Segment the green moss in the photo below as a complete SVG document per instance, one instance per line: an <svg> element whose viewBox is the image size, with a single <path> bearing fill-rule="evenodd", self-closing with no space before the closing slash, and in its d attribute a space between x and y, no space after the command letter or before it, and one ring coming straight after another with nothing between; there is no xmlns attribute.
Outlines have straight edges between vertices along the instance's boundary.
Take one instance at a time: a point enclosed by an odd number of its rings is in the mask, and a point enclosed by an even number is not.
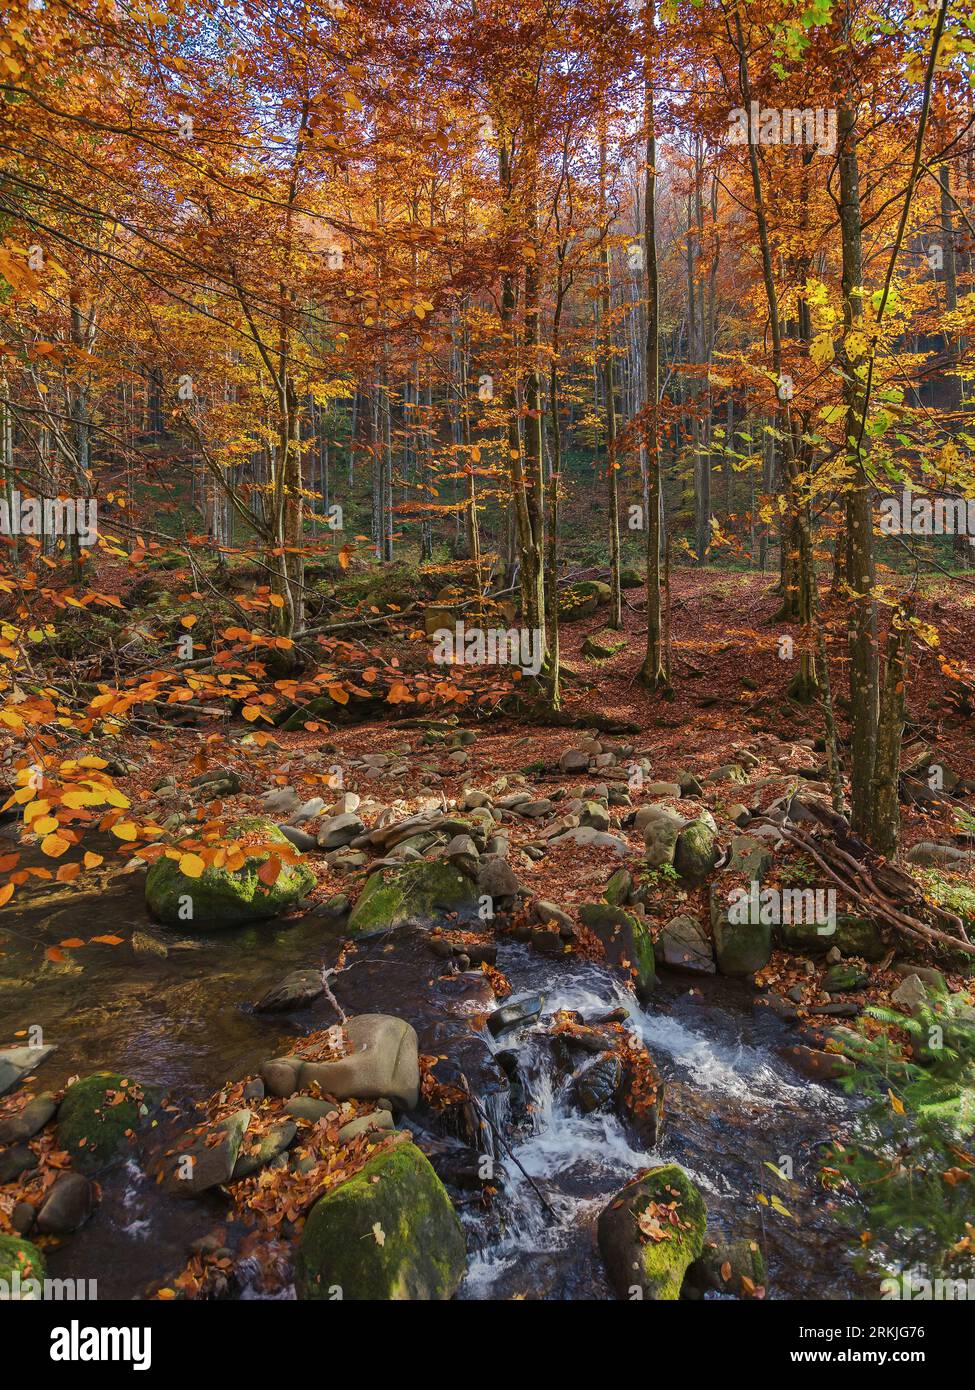
<svg viewBox="0 0 975 1390"><path fill-rule="evenodd" d="M209 867L195 880L181 873L176 859L160 858L150 869L146 882L147 907L154 918L170 925L221 928L274 917L307 895L316 884L315 874L304 864L284 864L275 883L269 887L260 882L257 872L269 856L266 851L248 857L241 869L235 872ZM290 843L272 820L262 817L249 817L238 822L226 831L229 839L254 834L266 841L284 845ZM193 916L185 916L188 905Z"/></svg>
<svg viewBox="0 0 975 1390"><path fill-rule="evenodd" d="M444 1300L451 1298L466 1270L466 1247L462 1226L445 1190L425 1156L411 1143L403 1143L372 1158L357 1175L325 1196L313 1208L302 1232L296 1265L296 1285L300 1299L330 1300L340 1288L342 1298L363 1301Z"/></svg>
<svg viewBox="0 0 975 1390"><path fill-rule="evenodd" d="M670 1164L653 1169L621 1190L602 1212L598 1225L599 1244L610 1280L620 1297L632 1297L631 1290L639 1288L644 1299L669 1301L678 1300L687 1268L702 1254L707 1217L706 1207L700 1192L678 1165ZM675 1203L680 1226L673 1226L661 1219L660 1226L668 1232L666 1238L657 1240L643 1234L639 1226L640 1218L653 1203L664 1209Z"/></svg>
<svg viewBox="0 0 975 1390"><path fill-rule="evenodd" d="M8 1297L12 1297L14 1290L14 1276L19 1275L21 1295L35 1299L34 1290L24 1290L23 1285L29 1280L44 1281L46 1270L41 1252L30 1242L17 1236L0 1235L0 1280ZM41 1298L41 1289L36 1290L36 1300Z"/></svg>
<svg viewBox="0 0 975 1390"><path fill-rule="evenodd" d="M68 1151L76 1168L85 1173L95 1172L113 1159L126 1141L126 1132L138 1130L144 1123L152 1098L144 1093L144 1089L119 1073L99 1072L76 1082L68 1088L58 1111L57 1136L60 1146ZM124 1094L124 1099L117 1101L117 1093Z"/></svg>
<svg viewBox="0 0 975 1390"><path fill-rule="evenodd" d="M835 945L845 956L857 956L873 963L883 959L886 949L878 927L868 919L849 914L841 914L837 917L835 932L821 931L819 927L829 925L810 922L783 924L779 929L785 946L795 952L824 953Z"/></svg>
<svg viewBox="0 0 975 1390"><path fill-rule="evenodd" d="M652 990L656 980L654 947L650 931L645 921L636 914L604 902L584 904L579 907L579 916L584 926L599 938L603 946L607 963L621 967L628 972L633 981L639 998L647 998Z"/></svg>
<svg viewBox="0 0 975 1390"><path fill-rule="evenodd" d="M352 934L362 934L394 927L410 919L431 920L448 912L473 913L478 901L475 887L471 880L450 863L425 862L409 865L397 870L380 870L369 877L349 918L348 929Z"/></svg>
<svg viewBox="0 0 975 1390"><path fill-rule="evenodd" d="M714 867L719 857L715 834L709 825L702 819L696 819L687 824L680 832L675 846L674 867L682 878L696 882L706 877Z"/></svg>

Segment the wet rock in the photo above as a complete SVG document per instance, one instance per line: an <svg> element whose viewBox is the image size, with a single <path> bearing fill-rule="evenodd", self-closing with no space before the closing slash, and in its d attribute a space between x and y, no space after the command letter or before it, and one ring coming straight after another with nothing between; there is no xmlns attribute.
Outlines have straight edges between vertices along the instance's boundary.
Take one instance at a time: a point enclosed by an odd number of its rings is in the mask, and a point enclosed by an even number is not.
<svg viewBox="0 0 975 1390"><path fill-rule="evenodd" d="M675 846L673 864L680 877L691 882L700 882L713 870L719 858L719 850L713 829L701 817L685 825L678 835Z"/></svg>
<svg viewBox="0 0 975 1390"><path fill-rule="evenodd" d="M356 1176L330 1191L314 1205L305 1223L299 1243L295 1273L298 1298L305 1300L332 1300L339 1289L344 1301L450 1300L466 1271L466 1244L462 1226L443 1186L426 1157L412 1143L403 1142L371 1159Z"/></svg>
<svg viewBox="0 0 975 1390"><path fill-rule="evenodd" d="M324 917L332 921L337 922L347 915L351 908L351 902L347 895L340 893L332 896L313 910L313 915Z"/></svg>
<svg viewBox="0 0 975 1390"><path fill-rule="evenodd" d="M703 1197L681 1168L671 1164L656 1168L622 1188L604 1208L597 1222L598 1243L610 1284L620 1299L631 1299L636 1289L645 1301L678 1300L687 1268L702 1254L707 1215ZM668 1220L671 1210L679 1221L675 1226Z"/></svg>
<svg viewBox="0 0 975 1390"><path fill-rule="evenodd" d="M94 1204L92 1184L81 1174L66 1172L58 1175L36 1217L36 1229L43 1234L63 1235L71 1233L79 1229L91 1215Z"/></svg>
<svg viewBox="0 0 975 1390"><path fill-rule="evenodd" d="M13 1207L10 1218L13 1229L20 1236L27 1236L34 1226L36 1215L36 1208L28 1201L19 1201Z"/></svg>
<svg viewBox="0 0 975 1390"><path fill-rule="evenodd" d="M232 1178L243 1138L251 1119L251 1112L245 1109L236 1112L213 1126L203 1135L196 1139L181 1153L177 1153L169 1178L169 1189L180 1196L197 1196L213 1187L225 1184Z"/></svg>
<svg viewBox="0 0 975 1390"><path fill-rule="evenodd" d="M668 968L694 974L715 974L715 968L711 941L697 920L685 915L680 915L671 919L663 928L657 947L662 964Z"/></svg>
<svg viewBox="0 0 975 1390"><path fill-rule="evenodd" d="M169 949L167 945L158 938L151 934L136 929L130 939L130 947L137 956L152 957L163 959L168 957Z"/></svg>
<svg viewBox="0 0 975 1390"><path fill-rule="evenodd" d="M707 1243L701 1256L687 1271L687 1284L702 1293L708 1290L751 1298L757 1290L764 1288L766 1281L766 1267L758 1242L747 1239L739 1239L729 1242Z"/></svg>
<svg viewBox="0 0 975 1390"><path fill-rule="evenodd" d="M16 1144L0 1151L0 1186L16 1181L25 1172L30 1171L38 1166L38 1158L26 1144Z"/></svg>
<svg viewBox="0 0 975 1390"><path fill-rule="evenodd" d="M780 1050L779 1054L805 1076L817 1081L827 1081L836 1080L855 1071L855 1063L849 1058L839 1053L821 1051L802 1044L797 1044Z"/></svg>
<svg viewBox="0 0 975 1390"><path fill-rule="evenodd" d="M390 1098L401 1110L410 1111L416 1107L419 1093L419 1070L417 1034L406 1021L389 1015L363 1014L350 1019L343 1025L349 1041L349 1055L332 1061L303 1062L299 1078L300 1087L304 1090L316 1082L322 1092L341 1100L350 1098L367 1099Z"/></svg>
<svg viewBox="0 0 975 1390"><path fill-rule="evenodd" d="M0 1234L0 1280L9 1292L8 1297L18 1301L39 1301L43 1296L43 1281L47 1273L41 1252L32 1244L21 1237Z"/></svg>
<svg viewBox="0 0 975 1390"><path fill-rule="evenodd" d="M269 850L247 855L243 867L233 873L227 868L207 867L199 878L191 878L181 873L176 860L162 857L153 864L146 878L146 901L149 911L156 919L169 925L209 929L223 928L276 916L305 897L317 883L314 873L303 864L283 864L275 882L267 887L258 877L259 868L270 858ZM290 845L274 822L260 817L249 817L238 822L226 831L229 838L247 842Z"/></svg>
<svg viewBox="0 0 975 1390"><path fill-rule="evenodd" d="M581 1070L573 1082L572 1095L575 1104L583 1114L589 1114L597 1110L610 1107L615 1099L622 1084L623 1070L621 1060L615 1052L607 1051Z"/></svg>
<svg viewBox="0 0 975 1390"><path fill-rule="evenodd" d="M145 1125L156 1094L118 1073L100 1072L76 1082L67 1089L58 1111L57 1136L59 1145L70 1153L74 1167L84 1174L94 1173L115 1159L128 1144L131 1135Z"/></svg>
<svg viewBox="0 0 975 1390"><path fill-rule="evenodd" d="M655 982L655 963L653 943L648 926L636 913L604 903L590 903L580 905L579 914L581 923L599 938L603 946L607 964L623 969L634 982L638 997L645 998L649 996Z"/></svg>
<svg viewBox="0 0 975 1390"><path fill-rule="evenodd" d="M263 995L254 1007L256 1012L279 1012L303 1007L324 993L324 987L321 971L314 968L306 968L291 972Z"/></svg>
<svg viewBox="0 0 975 1390"><path fill-rule="evenodd" d="M0 1145L4 1145L22 1142L30 1139L44 1127L57 1111L58 1103L53 1094L45 1092L40 1094L30 1101L19 1111L0 1121Z"/></svg>
<svg viewBox="0 0 975 1390"><path fill-rule="evenodd" d="M248 1135L244 1134L232 1172L230 1180L235 1181L248 1176L270 1163L289 1148L297 1134L297 1125L291 1120L287 1120L273 1126L251 1147L248 1143Z"/></svg>
<svg viewBox="0 0 975 1390"><path fill-rule="evenodd" d="M544 1001L541 995L532 995L522 999L509 1001L490 1014L487 1020L487 1028L493 1037L498 1037L518 1027L524 1026L535 1021L540 1015Z"/></svg>
<svg viewBox="0 0 975 1390"><path fill-rule="evenodd" d="M411 920L427 922L449 913L472 916L478 907L477 893L471 880L453 865L440 862L423 862L396 870L381 871L370 875L348 920L348 929L354 936L389 929Z"/></svg>
<svg viewBox="0 0 975 1390"><path fill-rule="evenodd" d="M28 1046L0 1049L0 1096L6 1094L23 1078L32 1074L55 1049L54 1045Z"/></svg>
<svg viewBox="0 0 975 1390"><path fill-rule="evenodd" d="M710 918L718 971L727 976L748 976L763 968L770 960L772 948L772 928L770 923L761 921L762 912L756 911L753 903L744 899L729 902L727 891L712 884L709 895Z"/></svg>

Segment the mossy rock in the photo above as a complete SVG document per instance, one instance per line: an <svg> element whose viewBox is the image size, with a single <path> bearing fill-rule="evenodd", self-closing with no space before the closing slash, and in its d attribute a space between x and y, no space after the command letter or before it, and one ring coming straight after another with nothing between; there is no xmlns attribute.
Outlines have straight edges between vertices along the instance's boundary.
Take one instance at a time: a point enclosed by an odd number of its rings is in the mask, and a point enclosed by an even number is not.
<svg viewBox="0 0 975 1390"><path fill-rule="evenodd" d="M370 1301L449 1300L466 1272L466 1242L461 1224L444 1187L427 1159L414 1144L405 1142L375 1156L352 1178L324 1196L314 1205L302 1231L296 1263L296 1289L302 1300L331 1300L339 1289L343 1300Z"/></svg>
<svg viewBox="0 0 975 1390"><path fill-rule="evenodd" d="M844 956L856 956L872 963L880 962L887 950L878 927L873 921L851 914L841 914L837 917L835 931L828 931L828 923L818 924L814 922L783 924L778 929L784 946L791 951L815 954L828 952L835 945Z"/></svg>
<svg viewBox="0 0 975 1390"><path fill-rule="evenodd" d="M707 1217L705 1202L697 1188L677 1164L669 1164L651 1170L619 1191L600 1214L597 1229L599 1247L610 1283L620 1298L630 1299L635 1296L654 1301L673 1301L679 1298L686 1271L702 1255ZM659 1229L666 1233L662 1240L640 1232L640 1218L653 1222L655 1214L647 1211L654 1203L660 1208ZM674 1226L667 1218L667 1210L673 1206L680 1224Z"/></svg>
<svg viewBox="0 0 975 1390"><path fill-rule="evenodd" d="M765 966L771 957L772 945L772 925L761 921L761 913L755 913L750 902L728 903L726 893L712 885L709 896L710 918L718 971L726 976L742 977L751 975Z"/></svg>
<svg viewBox="0 0 975 1390"><path fill-rule="evenodd" d="M579 909L579 917L584 926L598 937L603 946L607 963L624 969L632 979L638 996L642 999L648 998L656 982L654 946L649 928L641 917L620 907L603 902L582 904Z"/></svg>
<svg viewBox="0 0 975 1390"><path fill-rule="evenodd" d="M128 1142L128 1136L144 1125L156 1095L119 1073L99 1072L76 1082L68 1088L58 1110L57 1137L59 1145L70 1153L74 1167L86 1174L94 1173L111 1162Z"/></svg>
<svg viewBox="0 0 975 1390"><path fill-rule="evenodd" d="M633 888L633 881L632 876L628 870L621 868L614 872L606 884L603 894L604 900L613 907L623 907L628 901Z"/></svg>
<svg viewBox="0 0 975 1390"><path fill-rule="evenodd" d="M584 641L581 650L583 656L597 660L607 660L628 646L627 639L596 638L590 635Z"/></svg>
<svg viewBox="0 0 975 1390"><path fill-rule="evenodd" d="M47 1275L42 1254L32 1243L20 1237L0 1234L0 1283L5 1288L7 1298L15 1298L15 1276L19 1276L19 1299L26 1301L39 1301L42 1297L42 1282ZM36 1289L31 1285L27 1287L29 1281L36 1281Z"/></svg>
<svg viewBox="0 0 975 1390"><path fill-rule="evenodd" d="M401 869L379 870L369 877L348 920L347 929L352 935L361 935L394 928L412 919L431 921L450 913L469 917L476 910L478 899L474 882L453 865L445 862L422 862L408 865Z"/></svg>
<svg viewBox="0 0 975 1390"><path fill-rule="evenodd" d="M634 589L642 587L646 582L644 573L636 567L622 567L620 573L620 585L621 589Z"/></svg>
<svg viewBox="0 0 975 1390"><path fill-rule="evenodd" d="M691 882L701 882L717 864L720 853L714 831L703 818L690 821L680 832L675 845L674 866L680 877Z"/></svg>
<svg viewBox="0 0 975 1390"><path fill-rule="evenodd" d="M235 872L222 868L208 867L199 878L193 879L181 873L177 861L166 857L158 859L147 875L145 892L148 910L155 919L166 924L187 928L219 929L275 917L305 897L316 884L315 874L304 864L283 864L275 884L269 887L259 881L258 871L269 855L266 851L248 857L243 867ZM227 837L257 836L263 841L291 848L289 841L272 820L262 817L248 817L228 828ZM193 916L185 916L188 907Z"/></svg>

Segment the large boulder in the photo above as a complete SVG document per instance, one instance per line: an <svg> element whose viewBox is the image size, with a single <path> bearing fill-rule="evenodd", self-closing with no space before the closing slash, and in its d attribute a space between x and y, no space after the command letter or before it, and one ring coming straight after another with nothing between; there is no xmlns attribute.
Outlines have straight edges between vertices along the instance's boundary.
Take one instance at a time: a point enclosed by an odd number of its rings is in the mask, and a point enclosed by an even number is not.
<svg viewBox="0 0 975 1390"><path fill-rule="evenodd" d="M414 1110L418 1102L420 1077L417 1034L410 1024L397 1017L378 1014L363 1014L350 1019L343 1025L349 1041L348 1056L328 1061L303 1061L298 1078L299 1089L308 1089L314 1082L323 1093L338 1100L387 1098L406 1111Z"/></svg>
<svg viewBox="0 0 975 1390"><path fill-rule="evenodd" d="M426 1157L413 1144L404 1142L373 1157L356 1176L323 1196L312 1209L301 1234L296 1264L296 1286L299 1298L309 1300L401 1301L451 1299L466 1270L466 1245L462 1226L443 1186Z"/></svg>
<svg viewBox="0 0 975 1390"><path fill-rule="evenodd" d="M630 975L640 998L648 998L656 979L653 941L647 923L636 914L604 902L582 904L579 909L579 917L584 926L598 937L603 946L607 964L620 967Z"/></svg>
<svg viewBox="0 0 975 1390"><path fill-rule="evenodd" d="M762 914L748 898L729 902L729 893L713 884L709 895L710 917L718 969L720 973L730 976L748 976L763 968L770 960L772 948L772 924L761 920Z"/></svg>
<svg viewBox="0 0 975 1390"><path fill-rule="evenodd" d="M653 1169L627 1185L611 1199L600 1215L597 1226L598 1243L610 1284L620 1299L640 1298L656 1301L678 1299L687 1268L702 1254L707 1215L702 1195L678 1165L670 1164Z"/></svg>
<svg viewBox="0 0 975 1390"><path fill-rule="evenodd" d="M838 914L834 931L828 922L820 923L809 921L782 924L779 931L784 946L791 951L815 954L824 953L835 947L845 956L856 956L873 963L880 962L887 950L878 926L870 919L851 914Z"/></svg>
<svg viewBox="0 0 975 1390"><path fill-rule="evenodd" d="M676 840L673 864L678 874L683 878L692 882L701 882L712 870L718 861L720 854L714 830L702 817L689 822L680 832Z"/></svg>
<svg viewBox="0 0 975 1390"><path fill-rule="evenodd" d="M277 878L269 887L259 879L258 872L274 851L263 850L247 856L241 869L207 867L197 879L181 873L178 860L162 857L151 867L146 880L146 902L151 915L161 922L182 927L223 928L275 917L304 898L316 884L315 874L304 864L283 864ZM226 837L243 844L281 845L289 855L293 852L291 844L274 822L263 817L248 817L229 828Z"/></svg>
<svg viewBox="0 0 975 1390"><path fill-rule="evenodd" d="M153 1099L145 1088L118 1073L100 1072L76 1082L67 1089L58 1111L57 1134L58 1145L70 1154L74 1167L86 1174L94 1173L115 1159L132 1134L144 1125Z"/></svg>
<svg viewBox="0 0 975 1390"><path fill-rule="evenodd" d="M478 903L476 888L470 879L452 864L443 862L422 862L405 866L401 869L377 871L369 877L349 918L347 926L351 935L360 935L390 929L411 920L431 921L446 914L473 915Z"/></svg>
<svg viewBox="0 0 975 1390"><path fill-rule="evenodd" d="M32 1243L17 1236L0 1234L0 1282L6 1290L6 1298L15 1301L39 1301L43 1296L42 1282L46 1273L42 1254Z"/></svg>
<svg viewBox="0 0 975 1390"><path fill-rule="evenodd" d="M667 922L662 931L657 946L657 953L660 963L667 968L687 973L713 975L715 971L711 942L697 920L687 915L678 915Z"/></svg>
<svg viewBox="0 0 975 1390"><path fill-rule="evenodd" d="M170 1173L170 1190L182 1196L193 1197L230 1181L234 1174L243 1139L252 1118L251 1110L243 1109L233 1113L194 1139L182 1153L177 1152Z"/></svg>

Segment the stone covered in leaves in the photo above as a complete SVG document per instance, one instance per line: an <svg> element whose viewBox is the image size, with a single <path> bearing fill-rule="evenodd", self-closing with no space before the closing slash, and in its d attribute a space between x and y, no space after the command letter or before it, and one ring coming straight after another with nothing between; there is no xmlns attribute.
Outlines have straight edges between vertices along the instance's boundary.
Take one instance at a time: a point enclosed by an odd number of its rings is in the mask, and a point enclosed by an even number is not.
<svg viewBox="0 0 975 1390"><path fill-rule="evenodd" d="M348 920L348 929L351 934L358 935L389 929L412 920L431 921L448 913L471 915L477 906L477 893L471 880L452 864L440 862L421 862L393 871L377 871L370 876Z"/></svg>
<svg viewBox="0 0 975 1390"><path fill-rule="evenodd" d="M299 1299L331 1300L339 1289L344 1300L371 1301L446 1300L452 1297L466 1270L466 1245L462 1226L445 1189L427 1159L414 1144L404 1142L371 1158L355 1176L322 1197L312 1209L301 1235L296 1266L296 1283Z"/></svg>
<svg viewBox="0 0 975 1390"><path fill-rule="evenodd" d="M114 1159L129 1137L144 1124L149 1110L150 1099L141 1086L118 1073L100 1072L76 1082L67 1089L58 1111L57 1142L70 1154L74 1166L84 1173L96 1172Z"/></svg>
<svg viewBox="0 0 975 1390"><path fill-rule="evenodd" d="M304 898L316 884L315 874L305 865L282 863L277 878L269 886L259 878L261 867L271 859L272 851L265 850L248 855L241 869L206 867L199 877L191 877L182 872L177 860L162 857L151 867L146 882L146 898L148 909L154 918L169 925L223 928L275 917ZM228 828L227 837L233 840L283 846L289 855L293 852L289 841L273 821L263 817L248 817ZM191 904L191 916L187 914L186 904Z"/></svg>
<svg viewBox="0 0 975 1390"><path fill-rule="evenodd" d="M700 1257L703 1249L707 1215L705 1204L700 1192L678 1165L669 1164L651 1170L619 1191L600 1214L597 1227L598 1243L610 1284L620 1298L628 1299L636 1296L654 1301L678 1299L687 1268Z"/></svg>

